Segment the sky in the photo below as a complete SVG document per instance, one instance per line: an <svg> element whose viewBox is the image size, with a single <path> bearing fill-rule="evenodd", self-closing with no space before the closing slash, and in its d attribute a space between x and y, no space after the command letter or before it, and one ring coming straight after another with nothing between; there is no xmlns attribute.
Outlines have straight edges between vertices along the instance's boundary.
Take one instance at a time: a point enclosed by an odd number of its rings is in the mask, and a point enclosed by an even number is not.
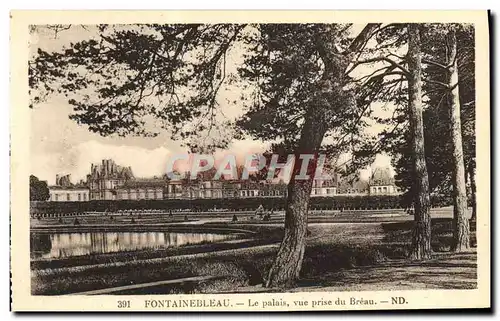
<svg viewBox="0 0 500 321"><path fill-rule="evenodd" d="M160 176L164 174L168 158L175 154L188 152L178 141L172 141L166 132L154 138L132 137L103 137L97 134L89 132L86 128L69 119L72 108L62 96L51 96L44 102L35 106L31 111L31 137L30 141L31 173L42 180L46 180L50 184L54 184L56 174L66 175L71 173L71 178L74 183L85 178L90 171L91 163L100 163L102 159L114 159L118 165L131 166L136 177L147 177ZM77 25L67 30L59 32L55 38L54 33L42 29L32 35L30 46L32 54L39 47L46 50L57 50L69 43L95 36L95 32L90 28L83 29ZM215 159L222 159L225 154L230 152L236 155L237 160L241 162L248 153L264 152L268 148L266 143L250 139L234 140L227 150L218 151L215 155ZM390 157L386 155L378 155L372 167L390 167ZM361 176L366 179L370 172L367 168L361 172ZM229 91L225 95L232 95L236 94ZM376 131L381 129L374 128L371 130Z"/></svg>

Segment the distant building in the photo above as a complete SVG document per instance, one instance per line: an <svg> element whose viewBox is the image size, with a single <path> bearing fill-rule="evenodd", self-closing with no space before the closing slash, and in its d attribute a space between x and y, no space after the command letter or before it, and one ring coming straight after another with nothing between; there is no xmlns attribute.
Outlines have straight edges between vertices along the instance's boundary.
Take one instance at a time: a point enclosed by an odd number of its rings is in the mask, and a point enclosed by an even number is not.
<svg viewBox="0 0 500 321"><path fill-rule="evenodd" d="M134 178L132 171L130 167L124 167L117 165L113 160L110 159L106 160L102 160L102 164L91 164L91 169L90 174L87 175L87 180L91 193L91 200L113 200L117 199L117 188L125 183L125 182Z"/></svg>
<svg viewBox="0 0 500 321"><path fill-rule="evenodd" d="M361 180L357 172L352 174L348 175L339 180L337 192L337 195L350 196L358 196L367 195L369 190L369 183L365 180Z"/></svg>
<svg viewBox="0 0 500 321"><path fill-rule="evenodd" d="M154 200L164 199L165 190L167 186L167 182L166 177L160 178L135 178L132 171L131 167L118 166L112 159L107 160L102 160L101 164L91 165L91 173L87 175L87 179L90 189L90 195L92 200L145 200L149 199Z"/></svg>
<svg viewBox="0 0 500 321"><path fill-rule="evenodd" d="M320 179L315 179L314 181L313 179L313 184L311 192L311 197L330 197L336 195L337 195L337 182L333 179L324 180Z"/></svg>
<svg viewBox="0 0 500 321"><path fill-rule="evenodd" d="M77 184L72 184L71 181L70 175L63 175L65 176L56 175L56 184L52 186L49 186L49 192L50 196L49 201L59 202L76 201L90 201L90 191L87 185L85 185L82 180Z"/></svg>
<svg viewBox="0 0 500 321"><path fill-rule="evenodd" d="M139 200L143 199L148 200L160 200L164 198L164 191L166 186L166 182L161 179L152 178L154 179L137 179L125 181L122 185L116 186L114 190L111 191L111 193L115 198L113 199L120 200Z"/></svg>
<svg viewBox="0 0 500 321"><path fill-rule="evenodd" d="M50 186L49 189L50 196L49 201L59 202L72 201L90 201L90 196L89 189L86 187L70 187L54 186Z"/></svg>
<svg viewBox="0 0 500 321"><path fill-rule="evenodd" d="M390 195L401 194L401 190L395 185L394 179L388 167L384 168L376 168L373 172L370 178L369 195Z"/></svg>
<svg viewBox="0 0 500 321"><path fill-rule="evenodd" d="M282 181L255 180L234 180L224 179L214 180L215 169L198 174L196 178L191 178L189 172L185 173L185 178L177 180L170 180L168 176L148 178L135 178L131 168L118 165L112 160L107 159L98 164L92 164L86 182L81 181L77 184L72 184L69 175L62 176L56 175L56 185L49 187L50 201L78 201L101 200L150 200L173 199L201 199L275 197L288 197L288 185ZM332 175L330 179L314 179L310 197L330 197L338 195L351 196L376 195L396 195L402 193L395 185L389 168L376 168L368 180L362 180L357 173L352 174L341 178L339 174Z"/></svg>

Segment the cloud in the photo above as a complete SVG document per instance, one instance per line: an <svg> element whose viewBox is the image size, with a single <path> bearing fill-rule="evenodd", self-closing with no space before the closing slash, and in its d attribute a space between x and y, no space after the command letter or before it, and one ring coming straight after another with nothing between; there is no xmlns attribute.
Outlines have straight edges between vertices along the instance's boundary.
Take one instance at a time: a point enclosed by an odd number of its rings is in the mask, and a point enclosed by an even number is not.
<svg viewBox="0 0 500 321"><path fill-rule="evenodd" d="M48 180L49 184L54 184L56 174L71 174L73 183L83 178L84 180L89 172L92 163L101 163L102 159L113 159L118 165L127 166L131 166L135 176L140 177L148 177L157 176L165 173L166 163L168 157L171 153L167 148L161 147L150 149L134 146L105 144L97 141L91 140L76 145L65 151L48 154L36 154L32 155L32 173L43 180Z"/></svg>

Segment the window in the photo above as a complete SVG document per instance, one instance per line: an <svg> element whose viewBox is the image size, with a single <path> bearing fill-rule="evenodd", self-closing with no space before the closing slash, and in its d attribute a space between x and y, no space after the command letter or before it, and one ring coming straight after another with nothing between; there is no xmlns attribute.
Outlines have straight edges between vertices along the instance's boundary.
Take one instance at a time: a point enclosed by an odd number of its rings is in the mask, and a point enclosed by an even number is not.
<svg viewBox="0 0 500 321"><path fill-rule="evenodd" d="M83 195L83 200L86 201L87 199L87 195L85 192Z"/></svg>
<svg viewBox="0 0 500 321"><path fill-rule="evenodd" d="M70 201L70 195L68 192L66 196L67 196L67 201Z"/></svg>
<svg viewBox="0 0 500 321"><path fill-rule="evenodd" d="M56 193L55 196L55 201L58 201L59 199L59 194Z"/></svg>
<svg viewBox="0 0 500 321"><path fill-rule="evenodd" d="M81 201L81 195L82 194L78 193L78 201Z"/></svg>

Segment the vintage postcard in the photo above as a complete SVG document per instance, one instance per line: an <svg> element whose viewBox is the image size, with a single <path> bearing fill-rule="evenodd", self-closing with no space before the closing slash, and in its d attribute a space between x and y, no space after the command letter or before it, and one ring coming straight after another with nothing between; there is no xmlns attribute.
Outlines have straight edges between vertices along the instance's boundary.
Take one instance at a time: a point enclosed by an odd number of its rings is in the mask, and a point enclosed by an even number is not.
<svg viewBox="0 0 500 321"><path fill-rule="evenodd" d="M490 173L489 28L487 11L17 11L11 12L11 252L12 310L17 311L292 311L490 308Z"/></svg>

